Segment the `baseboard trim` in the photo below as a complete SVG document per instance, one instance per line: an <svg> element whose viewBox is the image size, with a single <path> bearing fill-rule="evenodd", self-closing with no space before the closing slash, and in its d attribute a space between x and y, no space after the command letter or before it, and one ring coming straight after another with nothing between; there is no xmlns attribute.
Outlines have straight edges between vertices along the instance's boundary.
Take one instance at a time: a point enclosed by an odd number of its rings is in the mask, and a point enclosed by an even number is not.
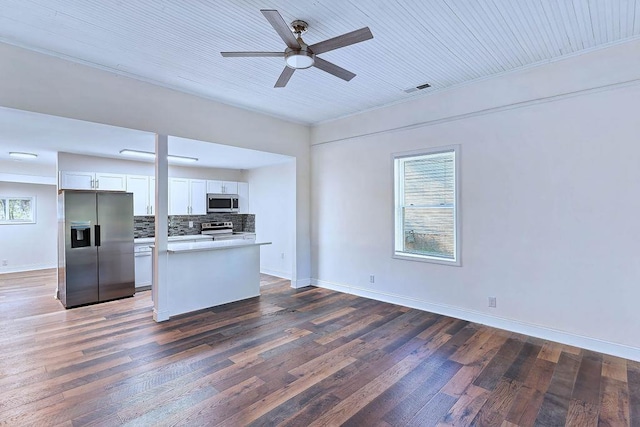
<svg viewBox="0 0 640 427"><path fill-rule="evenodd" d="M153 320L156 322L161 322L169 320L170 316L168 310L163 310L157 311L154 307L153 312Z"/></svg>
<svg viewBox="0 0 640 427"><path fill-rule="evenodd" d="M305 279L291 280L291 287L295 289L297 289L309 286L312 284L312 279L308 278Z"/></svg>
<svg viewBox="0 0 640 427"><path fill-rule="evenodd" d="M447 305L432 303L421 300L400 295L387 293L331 282L311 278L311 283L316 286L337 291L395 304L482 324L493 327L578 347L633 360L640 361L640 348L630 346L576 334L543 326L506 318L500 317Z"/></svg>
<svg viewBox="0 0 640 427"><path fill-rule="evenodd" d="M291 273L283 271L270 269L261 267L260 269L260 273L269 275L282 278L284 279L291 280Z"/></svg>
<svg viewBox="0 0 640 427"><path fill-rule="evenodd" d="M32 264L28 265L10 266L0 267L0 274L7 273L13 273L33 271L39 270L52 269L56 269L58 264Z"/></svg>

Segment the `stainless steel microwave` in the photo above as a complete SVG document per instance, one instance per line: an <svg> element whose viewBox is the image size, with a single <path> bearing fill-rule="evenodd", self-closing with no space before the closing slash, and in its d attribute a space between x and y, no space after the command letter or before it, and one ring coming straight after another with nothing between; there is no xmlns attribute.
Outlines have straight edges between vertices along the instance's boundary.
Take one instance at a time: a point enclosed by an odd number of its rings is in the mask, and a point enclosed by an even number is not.
<svg viewBox="0 0 640 427"><path fill-rule="evenodd" d="M207 194L207 213L222 212L237 212L239 208L238 199L238 195L232 194Z"/></svg>

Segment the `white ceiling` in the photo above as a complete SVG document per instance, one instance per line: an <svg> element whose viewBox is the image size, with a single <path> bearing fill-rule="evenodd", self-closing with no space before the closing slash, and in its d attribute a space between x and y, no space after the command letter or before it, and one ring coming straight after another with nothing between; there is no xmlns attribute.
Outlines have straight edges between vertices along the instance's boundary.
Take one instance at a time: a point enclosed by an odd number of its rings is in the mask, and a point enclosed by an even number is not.
<svg viewBox="0 0 640 427"><path fill-rule="evenodd" d="M206 1L172 0L121 1L117 0L3 0L0 10L0 40L70 58L187 92L304 123L316 123L403 100L470 81L556 58L640 35L640 0L404 0L382 1L340 0L210 0ZM285 45L258 10L271 8L279 10L286 22L302 18L311 25L304 39L309 45L369 25L375 39L323 54L319 56L358 74L348 83L314 68L296 71L286 88L275 90L273 86L284 66L282 58L222 58L218 52L251 50L282 51ZM427 82L433 85L431 89L407 94L403 90Z"/></svg>
<svg viewBox="0 0 640 427"><path fill-rule="evenodd" d="M32 164L55 165L57 152L63 152L141 161L120 155L119 150L128 149L153 152L155 144L155 135L151 133L87 122L4 108L0 108L0 161L10 161L9 151L31 152L39 155L37 159L22 162ZM210 167L240 169L249 169L286 162L293 158L287 156L170 136L168 146L169 154L199 158L198 162L179 165L193 167Z"/></svg>

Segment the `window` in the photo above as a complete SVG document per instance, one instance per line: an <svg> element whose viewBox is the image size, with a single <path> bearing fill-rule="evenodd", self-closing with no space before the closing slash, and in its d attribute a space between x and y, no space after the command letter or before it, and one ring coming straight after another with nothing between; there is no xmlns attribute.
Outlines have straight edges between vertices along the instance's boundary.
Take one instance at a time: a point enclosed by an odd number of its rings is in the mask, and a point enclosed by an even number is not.
<svg viewBox="0 0 640 427"><path fill-rule="evenodd" d="M456 265L460 265L459 224L458 158L459 146L417 152L396 154L393 158L394 166L395 229L394 248L394 258L428 261Z"/></svg>
<svg viewBox="0 0 640 427"><path fill-rule="evenodd" d="M6 197L0 196L0 224L29 223L35 223L35 197Z"/></svg>

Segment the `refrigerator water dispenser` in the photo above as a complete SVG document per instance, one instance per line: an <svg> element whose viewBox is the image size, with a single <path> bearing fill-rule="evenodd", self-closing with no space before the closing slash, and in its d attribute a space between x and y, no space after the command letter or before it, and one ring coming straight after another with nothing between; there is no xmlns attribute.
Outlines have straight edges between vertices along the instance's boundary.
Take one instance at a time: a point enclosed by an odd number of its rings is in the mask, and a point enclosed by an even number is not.
<svg viewBox="0 0 640 427"><path fill-rule="evenodd" d="M85 222L73 222L71 225L71 248L79 248L91 246L91 233L90 222L89 221Z"/></svg>

